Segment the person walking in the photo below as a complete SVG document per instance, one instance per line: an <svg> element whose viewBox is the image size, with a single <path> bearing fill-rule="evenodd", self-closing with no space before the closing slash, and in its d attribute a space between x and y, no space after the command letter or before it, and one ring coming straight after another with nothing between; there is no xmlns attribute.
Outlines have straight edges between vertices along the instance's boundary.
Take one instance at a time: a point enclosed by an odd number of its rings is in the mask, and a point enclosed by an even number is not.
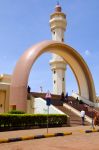
<svg viewBox="0 0 99 150"><path fill-rule="evenodd" d="M31 88L28 84L27 91L27 99L30 100L31 98Z"/></svg>
<svg viewBox="0 0 99 150"><path fill-rule="evenodd" d="M82 121L82 125L85 125L85 111L83 110L81 110L81 115Z"/></svg>
<svg viewBox="0 0 99 150"><path fill-rule="evenodd" d="M95 111L94 114L93 122L95 126L98 125L99 125L99 112Z"/></svg>
<svg viewBox="0 0 99 150"><path fill-rule="evenodd" d="M64 93L63 91L61 94L61 99L60 99L63 103L65 99Z"/></svg>
<svg viewBox="0 0 99 150"><path fill-rule="evenodd" d="M68 104L68 91L65 96L65 100Z"/></svg>
<svg viewBox="0 0 99 150"><path fill-rule="evenodd" d="M27 91L29 94L31 92L31 88L28 84Z"/></svg>

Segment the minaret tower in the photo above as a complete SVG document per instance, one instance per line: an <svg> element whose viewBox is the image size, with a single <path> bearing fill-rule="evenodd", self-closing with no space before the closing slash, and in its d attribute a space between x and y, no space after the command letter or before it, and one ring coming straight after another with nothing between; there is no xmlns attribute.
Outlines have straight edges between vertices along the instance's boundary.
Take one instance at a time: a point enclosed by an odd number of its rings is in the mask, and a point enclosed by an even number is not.
<svg viewBox="0 0 99 150"><path fill-rule="evenodd" d="M53 74L52 79L53 77L53 94L57 94L60 95L63 91L65 95L66 92L65 87L65 76L66 66L66 62L64 62L64 60L59 56L55 54L52 54L52 60L50 62L51 69ZM50 26L52 34L52 40L58 41L60 42L64 42L64 31L65 33L67 23L66 22L66 15L62 12L61 7L58 2L55 8L55 11L52 15L51 13L50 20Z"/></svg>

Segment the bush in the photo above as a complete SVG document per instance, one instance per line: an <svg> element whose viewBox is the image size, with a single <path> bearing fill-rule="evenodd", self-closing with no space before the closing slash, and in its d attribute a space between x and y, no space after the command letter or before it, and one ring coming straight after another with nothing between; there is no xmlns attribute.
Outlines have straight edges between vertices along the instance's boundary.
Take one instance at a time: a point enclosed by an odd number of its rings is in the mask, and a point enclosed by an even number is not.
<svg viewBox="0 0 99 150"><path fill-rule="evenodd" d="M14 114L25 114L25 112L18 110L12 110L9 112L7 113Z"/></svg>
<svg viewBox="0 0 99 150"><path fill-rule="evenodd" d="M45 114L0 114L0 127L1 129L5 129L6 127L10 129L22 128L25 129L23 128L39 127L46 127L47 125L47 115ZM68 124L67 123L67 116L65 115L55 115L50 114L48 117L49 125L49 127L58 127L64 125Z"/></svg>

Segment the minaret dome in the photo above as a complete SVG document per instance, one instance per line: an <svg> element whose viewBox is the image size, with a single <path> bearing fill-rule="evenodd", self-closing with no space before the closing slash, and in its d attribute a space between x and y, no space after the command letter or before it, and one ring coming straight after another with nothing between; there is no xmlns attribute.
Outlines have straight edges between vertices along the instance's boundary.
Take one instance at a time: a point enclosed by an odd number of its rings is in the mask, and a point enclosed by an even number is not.
<svg viewBox="0 0 99 150"><path fill-rule="evenodd" d="M57 4L55 8L55 12L61 12L61 10L62 10L60 5L58 1Z"/></svg>

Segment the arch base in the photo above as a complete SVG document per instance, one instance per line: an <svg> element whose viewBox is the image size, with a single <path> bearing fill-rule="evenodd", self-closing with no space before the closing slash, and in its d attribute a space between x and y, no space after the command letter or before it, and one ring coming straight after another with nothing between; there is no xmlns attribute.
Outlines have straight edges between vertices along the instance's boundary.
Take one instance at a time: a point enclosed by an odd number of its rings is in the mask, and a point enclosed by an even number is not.
<svg viewBox="0 0 99 150"><path fill-rule="evenodd" d="M8 109L13 110L20 110L26 112L27 110L27 89L25 86L23 87L24 86L20 87L15 87L13 85L10 89L11 93L12 93L10 99L10 108Z"/></svg>

